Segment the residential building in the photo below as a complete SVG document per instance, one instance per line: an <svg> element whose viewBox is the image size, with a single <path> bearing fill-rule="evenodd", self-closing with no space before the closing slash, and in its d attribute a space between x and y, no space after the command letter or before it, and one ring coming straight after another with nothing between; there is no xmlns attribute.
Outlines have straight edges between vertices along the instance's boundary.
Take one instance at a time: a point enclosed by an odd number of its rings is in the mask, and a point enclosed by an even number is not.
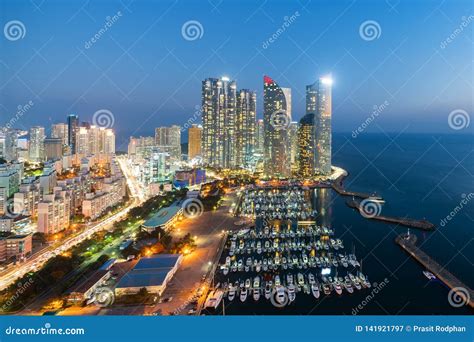
<svg viewBox="0 0 474 342"><path fill-rule="evenodd" d="M243 89L237 91L237 98L235 128L235 155L236 153L235 162L237 167L248 167L251 163L255 152L256 138L256 93L247 89Z"/></svg>
<svg viewBox="0 0 474 342"><path fill-rule="evenodd" d="M32 234L22 235L18 235L7 233L3 233L5 234L0 235L0 262L14 261L18 261L23 260L31 255L32 249Z"/></svg>
<svg viewBox="0 0 474 342"><path fill-rule="evenodd" d="M188 160L191 160L201 155L202 133L202 126L194 124L188 129Z"/></svg>
<svg viewBox="0 0 474 342"><path fill-rule="evenodd" d="M235 81L231 81L227 78L223 77L222 79L212 78L205 79L202 83L202 118L203 122L202 141L202 152L203 162L208 165L213 167L232 168L236 166L235 143L236 139L235 130L236 102L237 89Z"/></svg>
<svg viewBox="0 0 474 342"><path fill-rule="evenodd" d="M155 129L155 146L162 152L169 153L170 157L172 161L181 161L181 127L174 125L169 127L159 127Z"/></svg>
<svg viewBox="0 0 474 342"><path fill-rule="evenodd" d="M78 116L74 114L70 114L67 118L68 134L68 145L70 146L72 155L77 153L76 146L77 137L76 136L77 132L79 129L79 118Z"/></svg>
<svg viewBox="0 0 474 342"><path fill-rule="evenodd" d="M63 123L57 123L52 125L51 130L51 136L52 138L61 139L62 145L69 145L69 129L67 124Z"/></svg>
<svg viewBox="0 0 474 342"><path fill-rule="evenodd" d="M314 113L309 113L304 116L300 121L298 132L298 172L299 176L305 178L311 178L314 174Z"/></svg>
<svg viewBox="0 0 474 342"><path fill-rule="evenodd" d="M264 76L264 131L265 135L264 144L264 173L266 177L286 178L290 176L291 166L291 156L288 127L291 122L291 89L285 88L281 88L274 80L267 76Z"/></svg>
<svg viewBox="0 0 474 342"><path fill-rule="evenodd" d="M44 141L45 159L48 160L54 160L61 159L63 154L63 140L59 138L45 138Z"/></svg>
<svg viewBox="0 0 474 342"><path fill-rule="evenodd" d="M45 131L44 127L36 126L30 128L29 134L30 138L29 143L29 160L33 162L43 162L45 159L44 143L45 137Z"/></svg>
<svg viewBox="0 0 474 342"><path fill-rule="evenodd" d="M38 205L38 224L37 222L38 232L46 234L54 234L69 227L70 221L70 198L66 191L57 191L54 193L43 196L43 200Z"/></svg>

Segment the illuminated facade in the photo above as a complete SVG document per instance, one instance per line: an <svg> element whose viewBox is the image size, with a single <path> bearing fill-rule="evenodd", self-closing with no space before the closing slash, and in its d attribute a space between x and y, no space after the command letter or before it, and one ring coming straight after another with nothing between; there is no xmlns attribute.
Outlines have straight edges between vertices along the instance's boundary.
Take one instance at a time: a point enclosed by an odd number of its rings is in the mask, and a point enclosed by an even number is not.
<svg viewBox="0 0 474 342"><path fill-rule="evenodd" d="M35 126L30 129L29 133L30 137L29 146L29 160L35 162L42 162L45 160L44 141L46 137L45 135L45 131L44 127Z"/></svg>
<svg viewBox="0 0 474 342"><path fill-rule="evenodd" d="M276 177L285 178L290 176L291 170L290 161L291 155L289 139L289 126L291 122L291 89L286 88L282 88L268 76L264 76L264 173L267 177Z"/></svg>
<svg viewBox="0 0 474 342"><path fill-rule="evenodd" d="M314 113L309 113L304 116L300 121L298 132L298 173L300 177L307 178L311 178L314 174Z"/></svg>
<svg viewBox="0 0 474 342"><path fill-rule="evenodd" d="M329 175L331 172L331 128L332 106L332 97L331 93L332 87L332 80L327 77L323 77L313 84L307 87L307 100L310 99L310 103L307 103L307 109L315 109L314 127L315 149L315 160L314 165L316 174L321 175Z"/></svg>
<svg viewBox="0 0 474 342"><path fill-rule="evenodd" d="M188 160L191 160L201 155L202 132L202 127L194 124L188 129Z"/></svg>
<svg viewBox="0 0 474 342"><path fill-rule="evenodd" d="M77 115L71 114L67 117L68 133L68 143L71 149L72 154L78 153L76 151L76 134L79 129L79 119Z"/></svg>
<svg viewBox="0 0 474 342"><path fill-rule="evenodd" d="M202 119L203 123L202 142L202 155L204 163L213 167L234 168L236 165L236 155L235 151L236 143L235 127L236 111L236 99L237 95L236 82L225 78L220 79L214 78L207 78L202 83Z"/></svg>
<svg viewBox="0 0 474 342"><path fill-rule="evenodd" d="M236 154L236 166L249 166L252 161L253 155L255 151L256 135L256 93L246 89L238 90L237 97L237 105L235 126L236 142L235 152Z"/></svg>
<svg viewBox="0 0 474 342"><path fill-rule="evenodd" d="M160 151L164 153L168 153L173 161L181 161L181 129L178 125L173 125L169 127L159 127L155 129L155 146L160 149Z"/></svg>

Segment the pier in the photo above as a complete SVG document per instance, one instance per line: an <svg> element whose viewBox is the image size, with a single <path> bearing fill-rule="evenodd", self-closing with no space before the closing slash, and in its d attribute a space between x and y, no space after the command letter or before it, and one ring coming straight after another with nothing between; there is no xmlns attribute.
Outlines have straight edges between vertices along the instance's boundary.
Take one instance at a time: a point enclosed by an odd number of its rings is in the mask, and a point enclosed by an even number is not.
<svg viewBox="0 0 474 342"><path fill-rule="evenodd" d="M414 228L426 231L430 231L434 230L435 226L434 224L426 220L419 220L408 218L403 218L391 217L378 215L371 217L366 217L367 219L371 219L381 221L387 223L402 225L407 227ZM350 201L346 201L346 205L359 211L360 211L360 204L356 201L352 200Z"/></svg>
<svg viewBox="0 0 474 342"><path fill-rule="evenodd" d="M332 187L339 195L355 197L364 199L368 198L372 198L376 200L383 200L382 197L359 192L348 191L344 189L342 182L345 177L344 175L338 178L332 183Z"/></svg>
<svg viewBox="0 0 474 342"><path fill-rule="evenodd" d="M408 234L402 234L395 239L396 243L439 279L454 291L472 308L474 308L474 291L439 264L424 252L415 246L416 240L416 236ZM467 293L467 299L466 297L466 293L458 289L464 289Z"/></svg>

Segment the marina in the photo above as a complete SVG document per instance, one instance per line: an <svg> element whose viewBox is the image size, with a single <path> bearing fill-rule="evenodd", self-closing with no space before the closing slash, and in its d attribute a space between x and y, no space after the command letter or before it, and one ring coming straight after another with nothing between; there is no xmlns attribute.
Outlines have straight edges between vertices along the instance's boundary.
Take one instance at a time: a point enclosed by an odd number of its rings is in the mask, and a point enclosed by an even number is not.
<svg viewBox="0 0 474 342"><path fill-rule="evenodd" d="M255 226L230 233L226 243L213 280L214 285L206 300L205 308L207 313L212 314L212 310L218 309L220 301L229 303L238 302L249 305L264 301L279 309L292 306L298 298L303 296L309 300L317 301L326 296L344 297L371 287L368 277L362 272L361 263L357 258L355 252L348 249L342 239L337 238L334 228L324 225L326 211L323 204L327 198L327 191L331 189L316 189L314 194L309 190L297 187L282 189L246 189L241 198L241 216L255 220Z"/></svg>

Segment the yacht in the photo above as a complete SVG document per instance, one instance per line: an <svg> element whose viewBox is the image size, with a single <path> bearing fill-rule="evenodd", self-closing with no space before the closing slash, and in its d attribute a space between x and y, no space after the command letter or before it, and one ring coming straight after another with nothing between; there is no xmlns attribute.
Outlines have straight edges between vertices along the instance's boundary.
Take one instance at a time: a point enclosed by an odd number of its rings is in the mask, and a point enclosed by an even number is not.
<svg viewBox="0 0 474 342"><path fill-rule="evenodd" d="M254 288L253 291L253 299L256 301L258 301L260 297L260 289L258 288Z"/></svg>
<svg viewBox="0 0 474 342"><path fill-rule="evenodd" d="M283 286L276 286L276 302L281 305L285 305L286 303L287 297L285 289Z"/></svg>
<svg viewBox="0 0 474 342"><path fill-rule="evenodd" d="M251 284L251 280L250 279L246 279L245 284L245 288L250 288Z"/></svg>
<svg viewBox="0 0 474 342"><path fill-rule="evenodd" d="M233 301L233 300L235 297L236 291L236 287L235 287L231 285L229 285L229 289L228 298L229 301Z"/></svg>
<svg viewBox="0 0 474 342"><path fill-rule="evenodd" d="M248 291L246 287L241 287L240 292L240 298L241 302L245 302L245 301L247 298Z"/></svg>
<svg viewBox="0 0 474 342"><path fill-rule="evenodd" d="M343 283L345 288L349 293L353 293L354 291L350 280L348 276L346 276L344 281Z"/></svg>
<svg viewBox="0 0 474 342"><path fill-rule="evenodd" d="M211 291L208 296L205 303L204 307L207 308L215 308L218 306L222 299L224 293L222 290L216 289L218 290Z"/></svg>
<svg viewBox="0 0 474 342"><path fill-rule="evenodd" d="M293 275L291 274L287 274L287 283L288 285L293 284Z"/></svg>
<svg viewBox="0 0 474 342"><path fill-rule="evenodd" d="M296 294L296 289L294 284L290 284L287 289L288 289L288 298L290 302L293 302L295 300Z"/></svg>
<svg viewBox="0 0 474 342"><path fill-rule="evenodd" d="M298 284L301 286L305 285L304 284L304 278L303 274L299 273L298 273L297 277L298 281Z"/></svg>
<svg viewBox="0 0 474 342"><path fill-rule="evenodd" d="M280 278L279 275L276 275L275 278L275 286L280 286L281 284Z"/></svg>
<svg viewBox="0 0 474 342"><path fill-rule="evenodd" d="M340 295L342 294L342 288L340 282L336 280L334 283L334 288L337 294Z"/></svg>
<svg viewBox="0 0 474 342"><path fill-rule="evenodd" d="M311 286L311 291L313 295L316 299L320 297L320 294L319 285L315 283L312 283Z"/></svg>
<svg viewBox="0 0 474 342"><path fill-rule="evenodd" d="M266 282L264 294L266 299L270 299L272 292L272 283L273 282L270 281Z"/></svg>
<svg viewBox="0 0 474 342"><path fill-rule="evenodd" d="M257 276L254 278L253 287L255 289L259 289L260 287L260 278L261 277Z"/></svg>
<svg viewBox="0 0 474 342"><path fill-rule="evenodd" d="M431 280L435 280L436 278L436 276L432 273L426 270L424 271L423 272L423 273L427 279Z"/></svg>
<svg viewBox="0 0 474 342"><path fill-rule="evenodd" d="M315 279L314 275L311 273L309 273L308 276L309 282L311 285L315 283L316 282Z"/></svg>
<svg viewBox="0 0 474 342"><path fill-rule="evenodd" d="M328 283L325 283L322 285L323 291L326 295L329 295L331 292L331 287Z"/></svg>
<svg viewBox="0 0 474 342"><path fill-rule="evenodd" d="M222 266L222 271L224 275L227 275L229 271L229 267L227 265L223 265L225 266Z"/></svg>

